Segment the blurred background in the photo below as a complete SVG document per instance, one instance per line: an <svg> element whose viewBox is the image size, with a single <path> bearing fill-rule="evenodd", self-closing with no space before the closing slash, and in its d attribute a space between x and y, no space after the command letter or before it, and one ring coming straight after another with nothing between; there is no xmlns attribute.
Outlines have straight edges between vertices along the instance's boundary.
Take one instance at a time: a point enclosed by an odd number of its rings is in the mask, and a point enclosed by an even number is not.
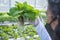
<svg viewBox="0 0 60 40"><path fill-rule="evenodd" d="M12 11L9 12L12 12L12 14L10 15L8 14L9 10L10 10L10 8L14 7L16 2L17 1L21 3L26 2L24 1L28 2L26 3L32 6L34 8L39 10L40 11L40 15L39 15L43 20L45 25L46 21L46 13L45 15L47 8L47 4L48 6L47 1L47 0L0 0L0 40L40 40L40 38L35 29L34 26L30 25L27 25L21 28L21 25L19 25L19 27L16 25L18 21L18 19L17 15L16 14L17 14L18 13L15 14L14 15L16 15L17 16L15 16L13 16L13 12L14 11L15 12L14 8ZM33 9L33 11L34 11L34 10ZM37 13L38 13L38 12L37 11ZM33 16L32 15L32 17L33 17Z"/></svg>

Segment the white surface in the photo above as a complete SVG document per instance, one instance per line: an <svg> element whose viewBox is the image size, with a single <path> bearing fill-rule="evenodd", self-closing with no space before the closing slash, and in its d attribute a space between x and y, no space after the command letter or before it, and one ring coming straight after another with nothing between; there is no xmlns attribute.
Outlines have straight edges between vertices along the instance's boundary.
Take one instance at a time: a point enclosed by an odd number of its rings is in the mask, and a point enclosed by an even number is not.
<svg viewBox="0 0 60 40"><path fill-rule="evenodd" d="M40 23L36 26L36 30L38 34L39 35L41 40L51 40L51 38L48 33L44 25L39 17L37 18L39 19L36 19L35 23L38 22Z"/></svg>
<svg viewBox="0 0 60 40"><path fill-rule="evenodd" d="M42 10L44 9L45 11L47 8L47 0L11 0L11 2L8 1L10 0L0 0L0 11L4 11L4 12L9 10L9 6L10 8L9 3L11 3L11 7L13 7L15 3L15 1L22 2L27 1L27 3L36 8Z"/></svg>
<svg viewBox="0 0 60 40"><path fill-rule="evenodd" d="M11 26L12 24L16 24L17 25L19 23L13 22L9 23L0 23L0 25L7 25Z"/></svg>
<svg viewBox="0 0 60 40"><path fill-rule="evenodd" d="M9 9L9 0L0 0L0 12L7 12Z"/></svg>

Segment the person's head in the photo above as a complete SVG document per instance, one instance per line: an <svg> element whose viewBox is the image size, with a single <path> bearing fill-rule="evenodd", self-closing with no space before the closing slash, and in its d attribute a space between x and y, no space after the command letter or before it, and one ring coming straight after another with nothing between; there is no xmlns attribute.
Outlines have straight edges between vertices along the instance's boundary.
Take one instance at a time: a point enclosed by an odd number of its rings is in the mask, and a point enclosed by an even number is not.
<svg viewBox="0 0 60 40"><path fill-rule="evenodd" d="M51 14L54 15L53 20L54 18L58 19L58 23L54 31L54 36L56 36L52 39L55 40L60 40L60 0L48 0L48 4L50 8Z"/></svg>
<svg viewBox="0 0 60 40"><path fill-rule="evenodd" d="M58 21L58 17L60 13L60 0L48 0L48 7L46 15L47 13L47 23L52 24L54 21L57 25Z"/></svg>
<svg viewBox="0 0 60 40"><path fill-rule="evenodd" d="M52 16L53 16L51 11L49 7L50 6L48 6L46 14L47 16L47 22L49 25L52 20Z"/></svg>

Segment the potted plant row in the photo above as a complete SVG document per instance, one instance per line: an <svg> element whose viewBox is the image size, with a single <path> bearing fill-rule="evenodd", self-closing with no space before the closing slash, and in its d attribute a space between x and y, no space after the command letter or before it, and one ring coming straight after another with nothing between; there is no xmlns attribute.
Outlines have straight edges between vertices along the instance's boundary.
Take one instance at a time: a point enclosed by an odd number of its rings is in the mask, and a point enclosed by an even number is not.
<svg viewBox="0 0 60 40"><path fill-rule="evenodd" d="M0 40L9 40L10 38L14 38L14 40L18 38L19 37L20 37L18 33L18 26L13 24L13 25L10 26L6 25L0 25Z"/></svg>
<svg viewBox="0 0 60 40"><path fill-rule="evenodd" d="M26 33L28 34L27 36L30 36L30 37L34 36L37 33L34 31L34 33L33 33L33 28L32 31L30 31L26 29L26 30L23 30L25 28L24 25L27 22L27 24L30 24L30 22L32 23L39 16L40 11L32 7L32 6L30 6L29 4L27 4L27 2L23 2L23 3L16 2L15 6L11 8L10 8L9 12L5 16L4 14L0 14L1 16L0 16L1 20L0 20L0 23L1 21L4 22L4 21L8 21L12 19L13 21L16 20L16 19L19 20L19 22L20 23L19 26L21 30L22 25L24 28L22 28L22 33L20 32L20 30L18 30L18 27L16 25L8 26L8 25L0 25L0 38L1 40L8 40L12 38L13 40L17 40L17 38L20 38L20 35L22 38L23 36L26 37L26 35L25 35ZM14 18L16 18L15 20ZM29 29L31 29L30 27ZM21 34L23 34L21 35ZM22 36L22 35L24 35ZM3 20L3 21L2 21ZM31 26L30 26L31 27ZM26 30L27 30L27 31ZM27 33L28 32L28 33ZM30 33L29 33L30 32ZM29 33L29 34L28 34ZM24 38L23 39L24 39Z"/></svg>

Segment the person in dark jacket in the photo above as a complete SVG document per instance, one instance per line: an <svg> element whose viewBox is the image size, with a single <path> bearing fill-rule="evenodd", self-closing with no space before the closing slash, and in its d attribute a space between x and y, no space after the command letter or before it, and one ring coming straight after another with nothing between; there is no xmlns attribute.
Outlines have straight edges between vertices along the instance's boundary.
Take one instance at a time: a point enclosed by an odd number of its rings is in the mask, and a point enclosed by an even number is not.
<svg viewBox="0 0 60 40"><path fill-rule="evenodd" d="M46 16L47 14L47 21L45 27L50 35L51 37L52 38L53 38L54 30L57 24L58 24L58 20L55 16L55 18L53 18L54 16L51 12L51 11L48 7L47 11Z"/></svg>
<svg viewBox="0 0 60 40"><path fill-rule="evenodd" d="M53 40L60 40L60 0L48 0L48 6L47 15L48 19L47 17L47 22L45 26L46 26L46 28L52 39Z"/></svg>

